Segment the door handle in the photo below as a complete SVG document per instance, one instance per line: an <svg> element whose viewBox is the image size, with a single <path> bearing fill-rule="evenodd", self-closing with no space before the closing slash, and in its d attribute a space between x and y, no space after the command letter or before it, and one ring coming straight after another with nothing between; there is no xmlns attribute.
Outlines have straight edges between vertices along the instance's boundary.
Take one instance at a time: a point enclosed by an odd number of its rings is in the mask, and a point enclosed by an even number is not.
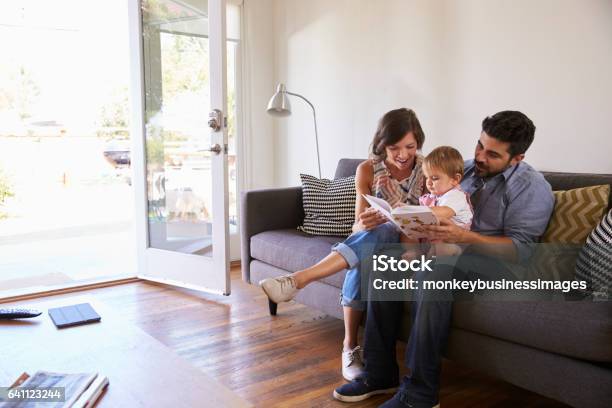
<svg viewBox="0 0 612 408"><path fill-rule="evenodd" d="M198 152L211 152L217 155L221 153L223 150L222 146L219 144L215 144L210 147L211 148L198 150Z"/></svg>
<svg viewBox="0 0 612 408"><path fill-rule="evenodd" d="M216 132L220 131L223 124L223 114L219 109L215 109L211 111L210 110L209 115L208 126Z"/></svg>

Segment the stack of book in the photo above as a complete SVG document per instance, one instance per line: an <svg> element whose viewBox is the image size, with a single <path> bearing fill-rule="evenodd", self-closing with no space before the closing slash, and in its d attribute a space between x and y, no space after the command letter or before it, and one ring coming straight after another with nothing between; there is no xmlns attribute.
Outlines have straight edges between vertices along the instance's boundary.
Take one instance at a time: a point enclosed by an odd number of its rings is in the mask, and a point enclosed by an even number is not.
<svg viewBox="0 0 612 408"><path fill-rule="evenodd" d="M0 399L0 408L31 408L43 406L57 408L89 408L93 406L109 383L108 378L97 373L84 373L72 374L38 371L32 377L25 373L20 376L15 383L9 387L9 398ZM63 390L62 401L58 400L57 390ZM41 398L46 398L48 402L41 404ZM46 391L44 392L34 392L32 391Z"/></svg>

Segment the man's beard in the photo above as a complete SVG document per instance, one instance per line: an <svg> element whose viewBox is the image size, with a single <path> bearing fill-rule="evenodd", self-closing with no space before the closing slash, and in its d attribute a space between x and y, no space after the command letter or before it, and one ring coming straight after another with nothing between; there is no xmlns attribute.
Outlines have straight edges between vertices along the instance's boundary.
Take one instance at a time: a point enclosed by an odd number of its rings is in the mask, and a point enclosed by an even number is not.
<svg viewBox="0 0 612 408"><path fill-rule="evenodd" d="M503 172L510 167L511 167L511 163L510 165L511 160L508 160L508 161L504 167L498 171L494 172L491 172L489 168L483 165L479 162L475 161L475 172L479 177L484 178L490 178L495 176Z"/></svg>

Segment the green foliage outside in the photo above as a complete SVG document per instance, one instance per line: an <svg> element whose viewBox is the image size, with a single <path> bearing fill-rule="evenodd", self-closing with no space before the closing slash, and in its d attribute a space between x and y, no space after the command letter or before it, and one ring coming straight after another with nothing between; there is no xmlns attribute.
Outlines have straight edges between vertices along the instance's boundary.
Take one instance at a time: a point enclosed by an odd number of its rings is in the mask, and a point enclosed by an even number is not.
<svg viewBox="0 0 612 408"><path fill-rule="evenodd" d="M21 65L7 63L5 64L0 64L0 111L13 111L17 113L20 119L24 120L31 117L31 110L33 105L37 100L40 93L40 88L35 79L34 74Z"/></svg>
<svg viewBox="0 0 612 408"><path fill-rule="evenodd" d="M173 4L170 8L168 2L157 0L143 0L142 2L143 18L145 23L160 21L167 21L178 20L185 18L193 17L194 13L185 7L181 7L177 4Z"/></svg>
<svg viewBox="0 0 612 408"><path fill-rule="evenodd" d="M2 207L6 199L15 195L12 190L12 186L10 184L8 179L0 168L0 219L6 217L6 214L2 211Z"/></svg>
<svg viewBox="0 0 612 408"><path fill-rule="evenodd" d="M147 141L146 148L147 164L155 169L162 169L164 165L164 151L163 138L159 137L154 137L152 138L148 138Z"/></svg>
<svg viewBox="0 0 612 408"><path fill-rule="evenodd" d="M164 101L169 101L183 93L200 93L208 87L208 41L205 39L184 35L171 35L166 38L171 42L171 47L164 47L161 57L162 59L161 64L163 68L162 73L163 94L162 96Z"/></svg>
<svg viewBox="0 0 612 408"><path fill-rule="evenodd" d="M111 137L116 136L129 137L129 111L128 88L125 86L120 88L114 89L110 96L100 107L99 116L96 121L99 128L97 132L97 137Z"/></svg>

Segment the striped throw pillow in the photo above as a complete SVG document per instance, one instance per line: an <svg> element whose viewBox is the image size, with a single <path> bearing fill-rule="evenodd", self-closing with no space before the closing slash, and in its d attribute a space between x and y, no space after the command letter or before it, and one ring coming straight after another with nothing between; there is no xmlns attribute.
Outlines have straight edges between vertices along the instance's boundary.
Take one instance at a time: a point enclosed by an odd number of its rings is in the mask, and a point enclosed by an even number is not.
<svg viewBox="0 0 612 408"><path fill-rule="evenodd" d="M303 197L303 206L305 214L303 225L299 229L309 234L317 235L346 236L351 234L355 216L355 209L356 193L354 176L332 180L317 178L309 175L301 174Z"/></svg>
<svg viewBox="0 0 612 408"><path fill-rule="evenodd" d="M589 235L579 255L576 265L576 270L575 279L587 282L587 290L596 296L609 299L612 299L612 209L607 215Z"/></svg>
<svg viewBox="0 0 612 408"><path fill-rule="evenodd" d="M554 191L556 201L552 216L545 232L540 242L551 243L583 244L589 234L602 218L608 206L610 187L609 185L599 185L563 191Z"/></svg>

